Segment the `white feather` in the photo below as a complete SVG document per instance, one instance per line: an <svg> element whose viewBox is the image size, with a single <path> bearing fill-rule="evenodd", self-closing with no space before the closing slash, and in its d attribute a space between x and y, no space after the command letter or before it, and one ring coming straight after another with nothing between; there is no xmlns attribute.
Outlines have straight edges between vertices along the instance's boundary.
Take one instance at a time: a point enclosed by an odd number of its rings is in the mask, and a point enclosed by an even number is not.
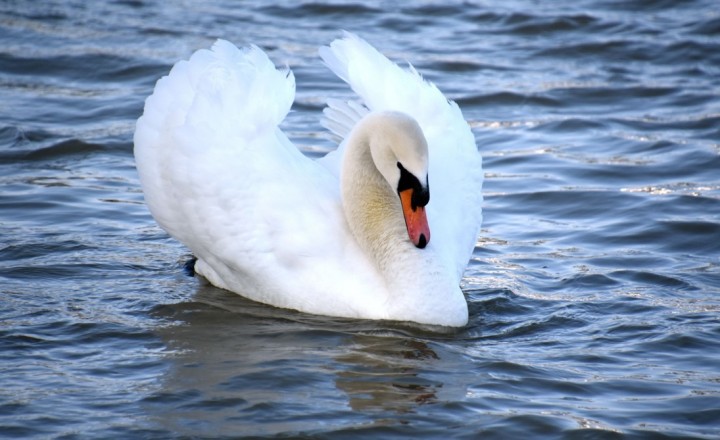
<svg viewBox="0 0 720 440"><path fill-rule="evenodd" d="M195 269L212 283L257 301L317 314L378 319L405 319L406 315L388 310L387 282L350 233L341 204L339 178L343 146L319 162L303 156L278 127L287 114L294 99L295 81L291 71L276 69L264 52L255 46L240 50L227 41L218 40L210 50L199 50L187 61L179 61L167 76L159 80L135 129L135 153L137 166L148 207L156 220L168 233L189 247L199 259ZM455 103L449 103L435 87L423 81L417 73L401 70L358 37L348 34L320 51L325 63L354 89L370 111L399 110L417 119L429 143L431 201L427 212L442 266L452 267L457 283L474 245L480 222L481 161L468 127ZM331 101L323 123L336 135L345 138L368 110L356 102ZM462 318L408 317L421 322L460 325Z"/></svg>
<svg viewBox="0 0 720 440"><path fill-rule="evenodd" d="M414 68L404 70L390 61L365 41L350 33L346 33L344 37L319 50L321 58L336 75L347 82L370 111L399 111L410 115L418 122L424 133L429 145L431 202L428 206L428 215L432 233L436 240L452 248L447 252L448 262L454 264L459 278L463 273L476 242L482 220L482 159L477 150L471 130L456 103L447 99L436 86L423 80ZM330 153L326 160L330 163L338 160L335 155L342 155L342 145L338 152Z"/></svg>

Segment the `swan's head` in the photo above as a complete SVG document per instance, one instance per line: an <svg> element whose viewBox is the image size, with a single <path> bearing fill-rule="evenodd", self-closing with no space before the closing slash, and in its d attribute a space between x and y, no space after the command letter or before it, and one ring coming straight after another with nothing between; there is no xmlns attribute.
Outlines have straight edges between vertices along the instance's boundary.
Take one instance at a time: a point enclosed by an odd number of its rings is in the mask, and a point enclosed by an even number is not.
<svg viewBox="0 0 720 440"><path fill-rule="evenodd" d="M407 230L410 239L417 248L424 248L430 240L430 231L425 211L430 198L428 178L428 149L427 142L419 125L412 117L400 112L381 112L368 116L371 121L369 140L372 157L377 168L393 189L399 196Z"/></svg>

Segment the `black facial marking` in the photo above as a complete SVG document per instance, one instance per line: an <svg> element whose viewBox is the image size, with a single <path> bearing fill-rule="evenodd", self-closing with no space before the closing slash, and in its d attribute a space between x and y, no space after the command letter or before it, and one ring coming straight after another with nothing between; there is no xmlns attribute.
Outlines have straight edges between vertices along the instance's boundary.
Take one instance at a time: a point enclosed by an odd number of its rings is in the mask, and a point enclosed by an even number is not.
<svg viewBox="0 0 720 440"><path fill-rule="evenodd" d="M429 190L429 185L426 181L426 187L422 186L418 178L404 168L400 162L397 162L397 165L400 170L400 178L397 189L398 193L411 188L413 191L411 202L413 211L418 207L423 207L428 204L430 195Z"/></svg>

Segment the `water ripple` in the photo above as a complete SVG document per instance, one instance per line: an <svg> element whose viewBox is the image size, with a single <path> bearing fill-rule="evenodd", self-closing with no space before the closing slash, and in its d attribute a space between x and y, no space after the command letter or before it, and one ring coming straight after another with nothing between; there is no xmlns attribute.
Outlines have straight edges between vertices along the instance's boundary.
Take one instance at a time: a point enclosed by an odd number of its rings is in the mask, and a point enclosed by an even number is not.
<svg viewBox="0 0 720 440"><path fill-rule="evenodd" d="M720 18L709 0L637 2L586 0L538 5L524 0L492 5L454 1L441 3L307 2L170 2L126 0L88 4L57 2L0 2L0 30L6 41L0 60L0 244L0 430L7 436L33 437L172 438L208 437L427 438L717 438L720 402L718 373L720 290L720 113ZM267 307L205 284L182 273L189 253L157 227L144 206L131 153L134 124L154 84L176 61L222 37L239 44L259 43L279 65L289 64L298 78L298 100L283 127L307 154L317 156L333 149L317 119L326 97L350 99L352 94L326 71L316 56L317 47L340 35L339 28L357 32L398 62L410 62L461 106L483 155L486 174L483 230L463 283L470 310L470 324L463 329L444 329L405 323L334 319Z"/></svg>

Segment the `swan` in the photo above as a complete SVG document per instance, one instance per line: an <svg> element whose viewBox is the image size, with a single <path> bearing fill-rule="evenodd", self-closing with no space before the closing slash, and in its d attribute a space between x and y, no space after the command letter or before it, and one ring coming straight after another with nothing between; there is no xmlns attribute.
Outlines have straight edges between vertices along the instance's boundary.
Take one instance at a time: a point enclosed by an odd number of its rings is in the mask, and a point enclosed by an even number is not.
<svg viewBox="0 0 720 440"><path fill-rule="evenodd" d="M482 217L482 161L470 129L458 106L411 68L398 67L357 35L346 33L318 52L325 65L356 92L361 101L328 100L322 124L342 140L336 150L315 161L303 155L279 127L294 101L295 79L290 69L277 69L263 51L254 45L241 49L222 39L175 64L168 75L159 79L136 124L133 152L146 203L156 222L170 235L188 247L197 259L194 270L210 283L262 303L308 313L340 317L405 321L452 327L467 325L468 305L459 284L476 242Z"/></svg>

